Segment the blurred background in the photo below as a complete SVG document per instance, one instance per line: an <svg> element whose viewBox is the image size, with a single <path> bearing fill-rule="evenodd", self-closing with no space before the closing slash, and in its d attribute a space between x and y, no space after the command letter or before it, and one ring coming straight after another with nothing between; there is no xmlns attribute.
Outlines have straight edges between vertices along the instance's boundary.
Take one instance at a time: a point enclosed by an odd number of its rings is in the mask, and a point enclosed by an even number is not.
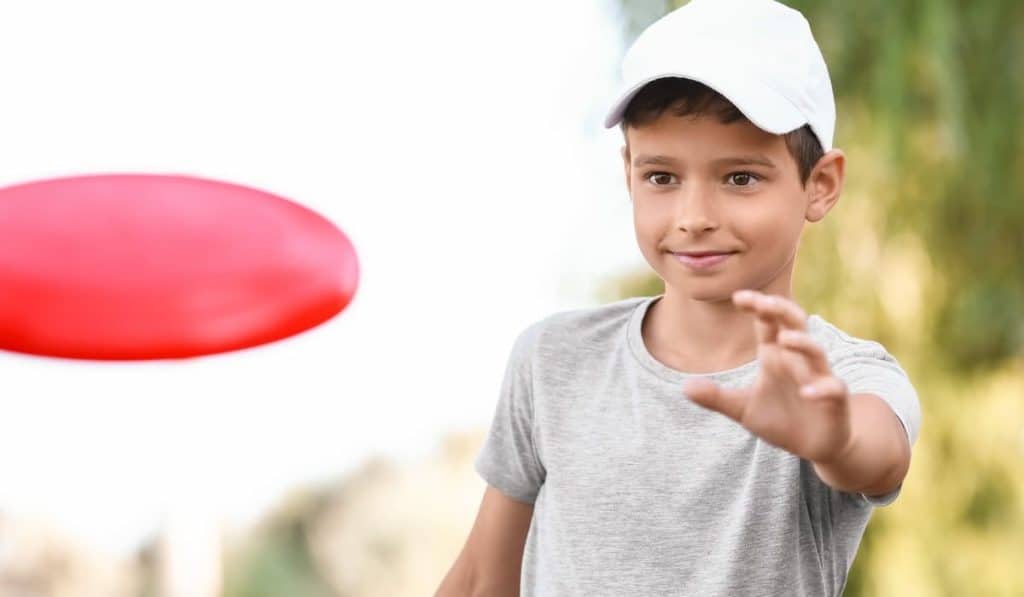
<svg viewBox="0 0 1024 597"><path fill-rule="evenodd" d="M463 546L485 486L471 466L493 413L505 361L517 332L549 313L663 291L636 247L620 159L621 134L600 124L617 85L621 55L642 28L684 2L614 0L307 3L178 2L163 5L98 0L87 3L5 3L0 9L0 78L5 86L0 114L0 186L53 175L118 171L189 173L263 188L315 209L342 228L360 253L361 282L353 303L334 320L301 335L264 347L179 362L100 364L0 353L0 596L393 597L431 595ZM1016 0L792 0L809 20L828 63L837 101L836 143L848 156L844 196L824 221L807 228L798 258L793 292L800 304L853 334L881 341L913 378L922 402L923 427L900 499L872 514L845 595L1024 595L1024 128L1024 4Z"/></svg>

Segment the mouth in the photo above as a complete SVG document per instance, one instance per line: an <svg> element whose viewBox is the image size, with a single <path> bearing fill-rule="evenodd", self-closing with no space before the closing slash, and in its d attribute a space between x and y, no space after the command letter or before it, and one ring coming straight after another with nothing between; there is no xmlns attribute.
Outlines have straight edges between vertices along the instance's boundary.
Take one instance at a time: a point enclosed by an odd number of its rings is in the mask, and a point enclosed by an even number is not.
<svg viewBox="0 0 1024 597"><path fill-rule="evenodd" d="M672 253L679 262L688 267L695 270L703 270L711 268L725 261L737 251L725 252L720 252L705 251L699 252Z"/></svg>

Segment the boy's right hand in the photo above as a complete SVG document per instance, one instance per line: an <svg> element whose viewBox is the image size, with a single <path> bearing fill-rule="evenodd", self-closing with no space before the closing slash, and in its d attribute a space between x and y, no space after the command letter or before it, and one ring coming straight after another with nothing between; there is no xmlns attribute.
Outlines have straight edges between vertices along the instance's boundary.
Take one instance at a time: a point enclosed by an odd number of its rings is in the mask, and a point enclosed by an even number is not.
<svg viewBox="0 0 1024 597"><path fill-rule="evenodd" d="M808 460L816 462L829 462L841 457L849 447L852 438L849 396L845 383L833 374L823 348L807 332L807 314L796 303L785 297L741 289L733 294L733 301L739 308L755 315L754 326L758 341L758 359L761 365L757 378L751 387L737 389L721 387L707 378L694 378L685 384L684 391L690 399L702 406L726 415L766 441Z"/></svg>

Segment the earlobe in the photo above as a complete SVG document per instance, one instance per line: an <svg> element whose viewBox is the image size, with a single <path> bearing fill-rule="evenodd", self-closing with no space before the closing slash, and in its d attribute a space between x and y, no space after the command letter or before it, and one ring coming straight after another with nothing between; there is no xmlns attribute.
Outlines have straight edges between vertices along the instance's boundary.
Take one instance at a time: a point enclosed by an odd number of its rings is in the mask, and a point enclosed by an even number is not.
<svg viewBox="0 0 1024 597"><path fill-rule="evenodd" d="M845 156L840 149L831 149L823 155L813 169L808 181L809 191L809 201L806 213L806 220L816 222L822 219L832 208L840 197L844 176Z"/></svg>

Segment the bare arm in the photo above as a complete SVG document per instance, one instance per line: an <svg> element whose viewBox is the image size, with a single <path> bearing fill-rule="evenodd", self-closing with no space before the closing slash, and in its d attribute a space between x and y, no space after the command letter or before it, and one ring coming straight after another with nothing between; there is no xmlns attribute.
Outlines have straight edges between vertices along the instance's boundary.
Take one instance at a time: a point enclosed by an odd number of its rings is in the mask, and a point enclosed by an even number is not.
<svg viewBox="0 0 1024 597"><path fill-rule="evenodd" d="M533 506L507 497L491 486L487 486L475 521L462 551L441 583L434 597L518 597L523 552L533 513Z"/></svg>
<svg viewBox="0 0 1024 597"><path fill-rule="evenodd" d="M850 412L851 432L849 444L838 457L828 463L814 462L814 469L823 482L837 489L850 492L859 492L872 496L884 495L895 489L903 480L909 469L911 452L903 426L887 404L874 394L853 394L850 399Z"/></svg>

